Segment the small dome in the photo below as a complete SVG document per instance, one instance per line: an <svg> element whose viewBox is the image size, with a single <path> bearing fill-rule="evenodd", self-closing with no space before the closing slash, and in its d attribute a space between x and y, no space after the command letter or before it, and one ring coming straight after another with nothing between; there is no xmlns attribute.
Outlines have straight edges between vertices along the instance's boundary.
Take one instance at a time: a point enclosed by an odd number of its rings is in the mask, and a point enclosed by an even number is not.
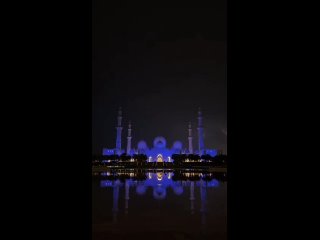
<svg viewBox="0 0 320 240"><path fill-rule="evenodd" d="M174 189L173 188L175 194L177 195L181 195L183 192L183 187L181 186L175 186Z"/></svg>
<svg viewBox="0 0 320 240"><path fill-rule="evenodd" d="M142 185L138 185L140 186L137 186L136 191L139 195L141 195L145 194L146 190L146 187Z"/></svg>
<svg viewBox="0 0 320 240"><path fill-rule="evenodd" d="M208 181L208 186L213 187L218 187L219 185L219 181L216 179L211 180L209 183Z"/></svg>
<svg viewBox="0 0 320 240"><path fill-rule="evenodd" d="M138 149L141 150L146 150L147 149L147 145L145 141L142 140L138 142Z"/></svg>
<svg viewBox="0 0 320 240"><path fill-rule="evenodd" d="M154 147L157 148L165 148L166 146L166 141L164 137L157 137L155 138L153 144L154 142Z"/></svg>
<svg viewBox="0 0 320 240"><path fill-rule="evenodd" d="M173 144L173 149L176 149L181 150L182 148L182 142L178 141L175 141Z"/></svg>

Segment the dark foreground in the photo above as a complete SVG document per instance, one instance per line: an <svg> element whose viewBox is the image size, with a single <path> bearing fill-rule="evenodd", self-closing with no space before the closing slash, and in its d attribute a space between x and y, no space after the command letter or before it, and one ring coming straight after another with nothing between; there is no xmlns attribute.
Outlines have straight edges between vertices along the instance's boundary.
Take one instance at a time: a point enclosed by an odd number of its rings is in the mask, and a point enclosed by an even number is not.
<svg viewBox="0 0 320 240"><path fill-rule="evenodd" d="M226 233L227 231L226 223L227 219L227 183L226 173L216 173L208 171L160 170L145 171L140 169L139 171L133 169L125 171L115 170L97 172L93 175L92 188L92 197L93 203L92 210L93 240L112 239L220 239L227 239Z"/></svg>

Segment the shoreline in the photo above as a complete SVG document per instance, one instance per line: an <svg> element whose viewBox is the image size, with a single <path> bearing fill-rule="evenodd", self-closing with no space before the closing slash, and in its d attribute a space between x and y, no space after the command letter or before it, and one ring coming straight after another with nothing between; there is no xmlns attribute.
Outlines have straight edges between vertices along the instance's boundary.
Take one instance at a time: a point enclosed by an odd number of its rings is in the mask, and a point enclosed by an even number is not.
<svg viewBox="0 0 320 240"><path fill-rule="evenodd" d="M204 170L212 172L218 172L227 173L227 167L194 167L196 166L190 167L120 167L100 166L93 166L92 168L92 172L98 172L112 170L151 170L149 171L156 170L201 170L199 171Z"/></svg>

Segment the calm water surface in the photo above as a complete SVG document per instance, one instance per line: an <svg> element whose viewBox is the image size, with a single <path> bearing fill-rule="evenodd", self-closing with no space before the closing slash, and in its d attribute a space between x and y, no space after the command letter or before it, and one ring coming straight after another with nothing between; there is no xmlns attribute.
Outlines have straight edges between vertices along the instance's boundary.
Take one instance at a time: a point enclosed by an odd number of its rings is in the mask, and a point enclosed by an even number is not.
<svg viewBox="0 0 320 240"><path fill-rule="evenodd" d="M92 208L93 240L108 239L185 239L227 239L227 188L226 173L222 173L196 172L188 170L180 171L156 170L148 171L126 170L118 171L100 172L93 173L92 190L92 196L93 204Z"/></svg>

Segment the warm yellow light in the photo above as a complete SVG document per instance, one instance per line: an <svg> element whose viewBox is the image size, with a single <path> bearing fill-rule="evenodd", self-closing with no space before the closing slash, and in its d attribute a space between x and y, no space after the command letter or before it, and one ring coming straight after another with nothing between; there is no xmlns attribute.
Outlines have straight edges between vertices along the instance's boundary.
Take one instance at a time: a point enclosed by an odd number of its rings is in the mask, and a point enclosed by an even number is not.
<svg viewBox="0 0 320 240"><path fill-rule="evenodd" d="M157 162L163 162L163 158L161 154L160 153L157 157Z"/></svg>
<svg viewBox="0 0 320 240"><path fill-rule="evenodd" d="M158 181L161 181L163 176L163 173L159 172L158 174L157 172L157 177Z"/></svg>

